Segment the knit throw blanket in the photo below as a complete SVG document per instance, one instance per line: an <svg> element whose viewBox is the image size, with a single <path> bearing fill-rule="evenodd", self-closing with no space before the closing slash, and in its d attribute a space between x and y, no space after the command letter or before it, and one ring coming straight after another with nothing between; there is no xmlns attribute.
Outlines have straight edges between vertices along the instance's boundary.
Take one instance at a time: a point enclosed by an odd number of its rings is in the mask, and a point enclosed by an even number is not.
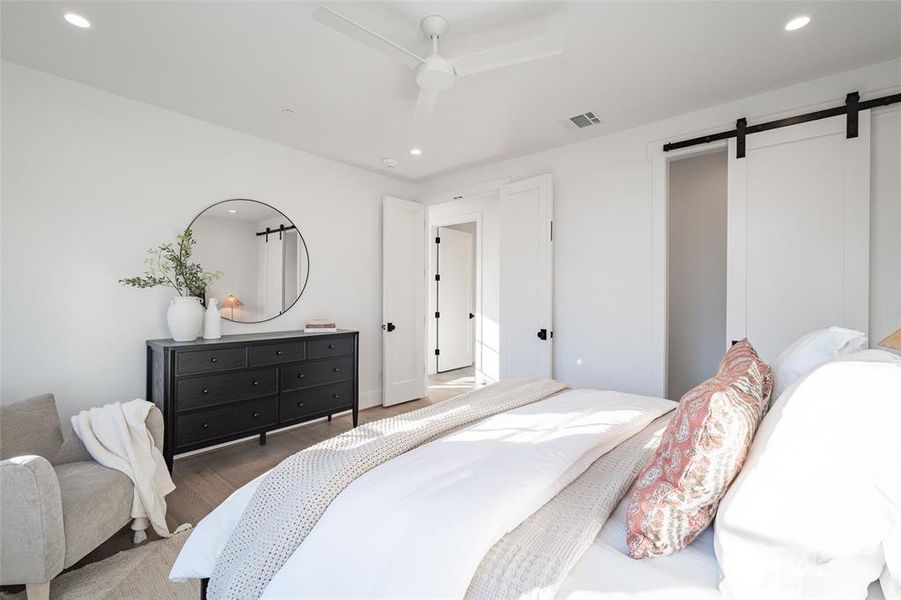
<svg viewBox="0 0 901 600"><path fill-rule="evenodd" d="M671 416L671 412L658 418L637 434L598 459L581 475L555 497L496 543L482 560L467 590L466 600L550 600L556 596L566 577L593 542L610 515L654 453Z"/></svg>
<svg viewBox="0 0 901 600"><path fill-rule="evenodd" d="M399 455L449 432L488 417L544 399L567 387L553 380L506 380L425 408L364 425L304 450L286 459L270 472L254 494L219 557L209 583L207 597L214 600L258 598L272 579L312 529L333 499L358 477L375 467Z"/></svg>

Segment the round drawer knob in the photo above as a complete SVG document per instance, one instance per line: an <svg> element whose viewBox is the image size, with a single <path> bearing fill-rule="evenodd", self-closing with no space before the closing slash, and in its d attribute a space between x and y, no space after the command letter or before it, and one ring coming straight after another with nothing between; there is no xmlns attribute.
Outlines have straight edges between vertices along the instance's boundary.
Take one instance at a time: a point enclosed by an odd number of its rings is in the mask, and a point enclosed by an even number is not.
<svg viewBox="0 0 901 600"><path fill-rule="evenodd" d="M207 393L208 395L209 391L207 388L203 388L202 391L202 393L206 395Z"/></svg>
<svg viewBox="0 0 901 600"><path fill-rule="evenodd" d="M259 417L259 413L258 412L254 412L252 416L255 418Z"/></svg>
<svg viewBox="0 0 901 600"><path fill-rule="evenodd" d="M282 355L282 351L281 350L277 350L275 353L276 356L280 356Z"/></svg>
<svg viewBox="0 0 901 600"><path fill-rule="evenodd" d="M340 395L338 394L334 394L333 397L333 399L340 399Z"/></svg>
<svg viewBox="0 0 901 600"><path fill-rule="evenodd" d="M299 373L297 376L298 379L303 379L305 376L305 374L303 373Z"/></svg>
<svg viewBox="0 0 901 600"><path fill-rule="evenodd" d="M330 349L335 349L335 345L333 344L329 344L328 347Z"/></svg>
<svg viewBox="0 0 901 600"><path fill-rule="evenodd" d="M212 363L216 363L217 362L217 358L216 357L212 357L211 360Z"/></svg>
<svg viewBox="0 0 901 600"><path fill-rule="evenodd" d="M252 380L252 385L254 386L258 386L260 382L256 380L254 380L253 382Z"/></svg>
<svg viewBox="0 0 901 600"><path fill-rule="evenodd" d="M302 402L297 402L297 407L303 407L304 405L304 403Z"/></svg>
<svg viewBox="0 0 901 600"><path fill-rule="evenodd" d="M337 373L341 371L342 370L338 367L335 367L333 370L333 372Z"/></svg>
<svg viewBox="0 0 901 600"><path fill-rule="evenodd" d="M205 429L209 427L208 423L203 423L201 427Z"/></svg>

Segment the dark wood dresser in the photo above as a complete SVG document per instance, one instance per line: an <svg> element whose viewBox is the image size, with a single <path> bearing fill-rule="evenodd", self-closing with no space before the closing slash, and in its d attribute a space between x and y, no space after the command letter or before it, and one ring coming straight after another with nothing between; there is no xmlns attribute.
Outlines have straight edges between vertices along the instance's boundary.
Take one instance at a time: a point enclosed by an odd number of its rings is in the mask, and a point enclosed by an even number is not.
<svg viewBox="0 0 901 600"><path fill-rule="evenodd" d="M359 401L358 332L341 330L336 333L307 334L300 331L223 336L220 340L197 340L193 342L176 342L170 339L147 340L147 398L163 411L165 423L164 457L171 472L173 455L256 434L264 445L267 431L335 414L352 409L353 425L357 425Z"/></svg>

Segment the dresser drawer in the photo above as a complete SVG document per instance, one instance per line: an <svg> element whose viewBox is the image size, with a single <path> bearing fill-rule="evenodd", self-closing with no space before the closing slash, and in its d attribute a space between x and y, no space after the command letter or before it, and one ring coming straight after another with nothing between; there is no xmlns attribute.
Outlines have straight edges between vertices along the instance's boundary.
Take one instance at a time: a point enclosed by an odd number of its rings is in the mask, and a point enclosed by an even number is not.
<svg viewBox="0 0 901 600"><path fill-rule="evenodd" d="M252 432L275 424L277 419L277 401L274 396L180 415L177 417L176 432L176 446L179 447L215 439L243 432Z"/></svg>
<svg viewBox="0 0 901 600"><path fill-rule="evenodd" d="M280 394L280 420L284 422L317 414L332 413L353 408L353 381Z"/></svg>
<svg viewBox="0 0 901 600"><path fill-rule="evenodd" d="M300 361L306 359L306 346L304 342L285 342L279 343L262 345L250 346L249 351L249 360L250 366L271 365Z"/></svg>
<svg viewBox="0 0 901 600"><path fill-rule="evenodd" d="M280 390L285 391L336 382L351 379L354 373L354 360L352 355L342 357L309 361L293 365L284 366L280 368Z"/></svg>
<svg viewBox="0 0 901 600"><path fill-rule="evenodd" d="M342 355L348 355L353 354L354 348L353 338L348 336L346 337L332 337L308 341L308 358L319 358Z"/></svg>
<svg viewBox="0 0 901 600"><path fill-rule="evenodd" d="M176 372L180 375L208 372L212 372L237 368L242 368L246 366L246 349L242 347L225 349L194 351L183 351L177 352L176 365Z"/></svg>
<svg viewBox="0 0 901 600"><path fill-rule="evenodd" d="M216 405L234 401L274 395L276 391L276 368L272 367L225 374L201 376L177 380L176 403L176 409L181 410L190 409Z"/></svg>

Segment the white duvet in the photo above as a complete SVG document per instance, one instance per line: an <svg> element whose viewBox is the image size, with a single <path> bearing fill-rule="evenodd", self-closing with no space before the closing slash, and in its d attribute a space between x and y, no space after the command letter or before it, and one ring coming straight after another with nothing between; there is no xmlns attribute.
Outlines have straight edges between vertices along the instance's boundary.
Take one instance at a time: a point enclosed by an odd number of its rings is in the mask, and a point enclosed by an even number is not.
<svg viewBox="0 0 901 600"><path fill-rule="evenodd" d="M356 480L334 500L309 535L266 588L264 598L386 598L463 597L474 572L491 546L576 478L592 462L674 407L671 401L616 392L574 390L495 416L385 462ZM209 577L219 553L262 478L243 486L199 524L183 548L169 576L174 579Z"/></svg>

